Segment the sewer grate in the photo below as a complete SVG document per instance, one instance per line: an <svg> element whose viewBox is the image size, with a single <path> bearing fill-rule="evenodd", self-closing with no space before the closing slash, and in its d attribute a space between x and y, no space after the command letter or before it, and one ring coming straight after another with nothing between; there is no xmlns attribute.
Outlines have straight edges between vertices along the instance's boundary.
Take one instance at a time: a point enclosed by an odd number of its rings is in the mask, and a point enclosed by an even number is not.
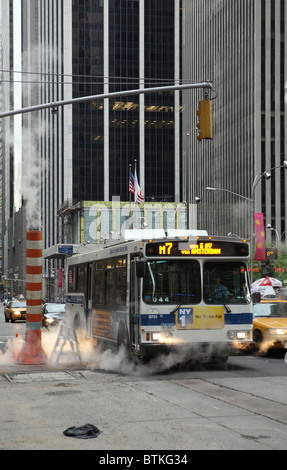
<svg viewBox="0 0 287 470"><path fill-rule="evenodd" d="M82 379L85 377L79 372L75 371L71 372L67 371L61 371L59 372L47 372L31 373L9 374L5 374L6 379L11 383L29 383L36 382L53 381L76 380Z"/></svg>

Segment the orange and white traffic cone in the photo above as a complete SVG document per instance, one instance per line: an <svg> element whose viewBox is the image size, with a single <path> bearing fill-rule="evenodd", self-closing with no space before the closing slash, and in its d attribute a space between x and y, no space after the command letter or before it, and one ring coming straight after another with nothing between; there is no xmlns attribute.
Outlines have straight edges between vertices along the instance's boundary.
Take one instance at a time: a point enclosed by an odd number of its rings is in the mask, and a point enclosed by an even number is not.
<svg viewBox="0 0 287 470"><path fill-rule="evenodd" d="M26 234L26 285L26 320L25 343L17 358L17 362L21 364L42 364L47 362L47 357L41 346L42 318L42 232L38 231L28 231Z"/></svg>
<svg viewBox="0 0 287 470"><path fill-rule="evenodd" d="M13 358L16 363L20 350L21 350L22 341L19 337L17 332L13 342Z"/></svg>

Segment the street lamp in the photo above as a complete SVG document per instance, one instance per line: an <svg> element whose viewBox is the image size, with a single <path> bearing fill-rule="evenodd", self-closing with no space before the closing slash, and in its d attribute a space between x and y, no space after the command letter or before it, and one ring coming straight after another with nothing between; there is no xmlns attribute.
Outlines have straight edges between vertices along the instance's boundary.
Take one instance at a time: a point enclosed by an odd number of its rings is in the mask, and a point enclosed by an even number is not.
<svg viewBox="0 0 287 470"><path fill-rule="evenodd" d="M282 165L276 166L270 169L263 172L259 172L255 177L252 185L251 194L251 198L242 195L226 189L210 187L206 187L205 190L210 191L221 191L229 193L235 195L248 201L252 203L251 216L250 240L251 249L250 266L250 274L251 284L253 281L253 250L254 246L253 233L254 222L255 202L255 189L260 180L263 178L267 180L271 178L271 171L278 168L282 168L287 169L287 160L284 160Z"/></svg>
<svg viewBox="0 0 287 470"><path fill-rule="evenodd" d="M85 241L87 242L84 242L78 245L75 252L76 255L79 251L79 249L83 246L87 246L85 245L90 244L90 241Z"/></svg>
<svg viewBox="0 0 287 470"><path fill-rule="evenodd" d="M243 237L238 236L240 235L234 234L231 232L230 232L226 235L229 237L237 238L241 239Z"/></svg>
<svg viewBox="0 0 287 470"><path fill-rule="evenodd" d="M220 191L229 193L241 198L242 198L251 202L253 202L253 199L251 199L233 191L222 188L210 187L206 187L205 190L208 191Z"/></svg>
<svg viewBox="0 0 287 470"><path fill-rule="evenodd" d="M268 224L267 226L267 230L268 229L271 231L275 232L275 233L277 237L278 245L280 244L280 238L277 230L270 225L272 224Z"/></svg>

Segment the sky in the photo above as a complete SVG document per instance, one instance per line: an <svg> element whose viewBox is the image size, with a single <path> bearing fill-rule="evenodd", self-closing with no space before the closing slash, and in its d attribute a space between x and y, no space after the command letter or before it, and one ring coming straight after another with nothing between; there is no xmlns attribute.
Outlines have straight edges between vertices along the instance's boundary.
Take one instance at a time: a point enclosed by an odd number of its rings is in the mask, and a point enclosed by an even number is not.
<svg viewBox="0 0 287 470"><path fill-rule="evenodd" d="M21 206L21 200L22 186L21 182L22 178L22 115L16 115L14 118L14 162L15 166L14 185L14 200L15 210L18 211ZM14 13L21 10L21 0L13 0L13 10L14 14L13 21L14 32L13 30L14 42L14 56L13 71L21 71L22 66L21 63L22 54L21 49L21 16ZM18 73L14 73L14 86L13 84L14 104L16 110L22 108L22 100L21 83L20 83L22 76Z"/></svg>

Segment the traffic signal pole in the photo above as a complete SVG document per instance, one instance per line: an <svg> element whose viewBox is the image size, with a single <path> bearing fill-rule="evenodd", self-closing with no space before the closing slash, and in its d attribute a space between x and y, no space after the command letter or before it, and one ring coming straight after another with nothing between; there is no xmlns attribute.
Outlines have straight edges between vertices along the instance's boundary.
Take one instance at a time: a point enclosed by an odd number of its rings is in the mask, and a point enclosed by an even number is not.
<svg viewBox="0 0 287 470"><path fill-rule="evenodd" d="M18 363L23 364L40 364L45 363L47 359L41 345L41 333L42 325L41 320L42 316L41 311L42 281L42 233L36 230L27 232L27 262L27 280L26 284L27 288L27 321L25 343L17 359ZM88 96L52 102L0 113L0 119L26 113L48 109L55 111L60 107L84 102L108 99L133 95L169 92L179 90L198 89L202 88L207 89L212 89L212 84L208 81L202 82L160 87L144 88Z"/></svg>
<svg viewBox="0 0 287 470"><path fill-rule="evenodd" d="M45 109L50 109L54 110L60 107L72 104L75 104L89 101L105 99L110 99L114 97L122 97L131 95L152 94L150 93L164 92L193 89L212 89L212 83L208 81L178 85L166 86L146 88L134 89L88 96L58 101L27 107L0 113L0 119L17 115Z"/></svg>

